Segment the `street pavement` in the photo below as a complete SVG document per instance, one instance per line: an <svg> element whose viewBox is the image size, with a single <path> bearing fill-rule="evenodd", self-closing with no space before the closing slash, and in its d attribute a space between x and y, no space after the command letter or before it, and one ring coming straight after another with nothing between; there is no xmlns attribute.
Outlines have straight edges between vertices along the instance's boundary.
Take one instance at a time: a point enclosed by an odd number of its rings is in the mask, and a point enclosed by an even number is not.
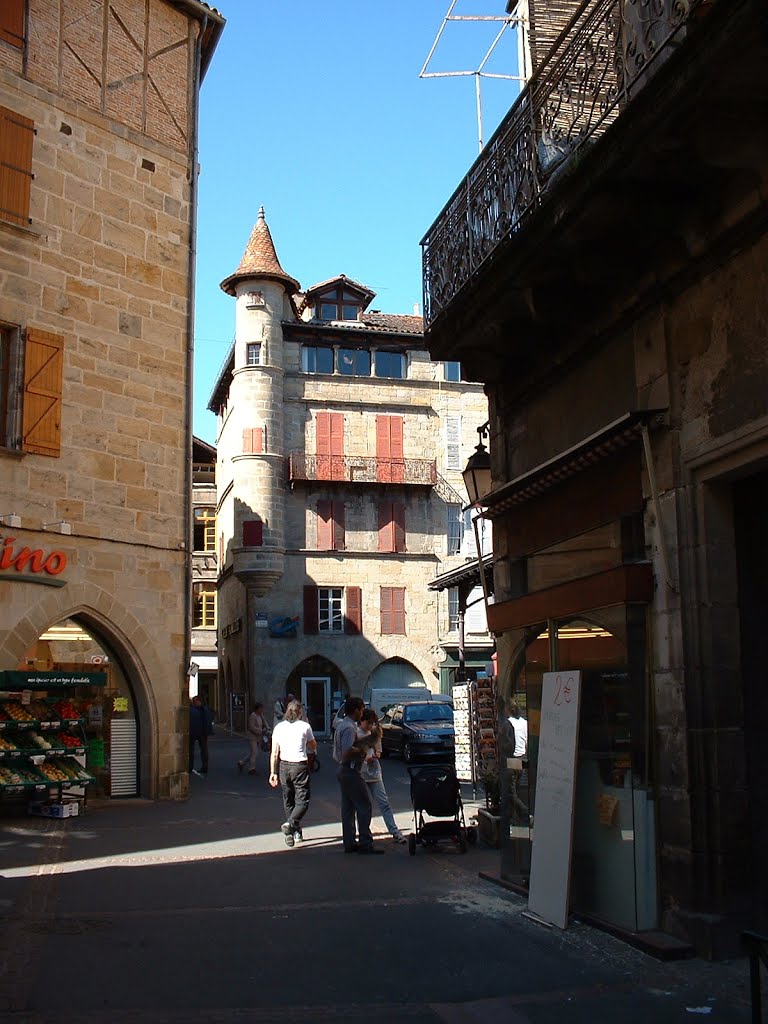
<svg viewBox="0 0 768 1024"><path fill-rule="evenodd" d="M247 748L243 739L220 733L211 740L211 764L207 778L192 776L190 800L182 803L91 801L84 816L60 821L11 815L9 806L0 809L0 1020L26 1024L259 1024L319 1021L467 1024L501 1021L511 1024L579 1024L613 1018L625 1024L708 1020L746 1024L750 1020L747 961L712 964L695 959L663 963L586 924L575 922L564 932L544 927L525 916L526 900L479 875L498 872L498 851L476 846L463 855L449 843L415 853L387 838L380 817L373 820L384 857L345 856L340 838L338 786L328 744L320 745L321 769L313 778L313 797L304 827L305 843L288 850L279 829L283 816L279 792L268 788L265 758L258 776L238 775L234 764ZM385 781L400 826L409 831L413 824L407 773L399 760L383 761ZM472 793L467 792L467 813L473 814Z"/></svg>

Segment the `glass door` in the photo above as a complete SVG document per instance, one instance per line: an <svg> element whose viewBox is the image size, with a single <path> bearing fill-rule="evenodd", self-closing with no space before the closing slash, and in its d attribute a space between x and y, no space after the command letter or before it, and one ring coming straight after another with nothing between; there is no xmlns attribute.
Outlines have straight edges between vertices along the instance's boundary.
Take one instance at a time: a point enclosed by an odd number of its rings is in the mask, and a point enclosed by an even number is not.
<svg viewBox="0 0 768 1024"><path fill-rule="evenodd" d="M330 677L301 677L301 701L305 708L310 725L316 737L328 736L330 732L330 710L331 682Z"/></svg>

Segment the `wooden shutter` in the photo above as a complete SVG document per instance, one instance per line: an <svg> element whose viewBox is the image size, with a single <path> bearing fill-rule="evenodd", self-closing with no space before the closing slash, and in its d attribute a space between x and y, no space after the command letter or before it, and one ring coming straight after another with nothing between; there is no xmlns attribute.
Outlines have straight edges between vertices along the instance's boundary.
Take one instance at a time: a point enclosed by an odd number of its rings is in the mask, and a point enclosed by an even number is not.
<svg viewBox="0 0 768 1024"><path fill-rule="evenodd" d="M405 589L393 587L380 587L380 594L381 635L405 634L405 624L404 601Z"/></svg>
<svg viewBox="0 0 768 1024"><path fill-rule="evenodd" d="M317 550L333 550L333 503L329 500L318 500L317 507Z"/></svg>
<svg viewBox="0 0 768 1024"><path fill-rule="evenodd" d="M61 418L62 396L63 338L48 332L29 328L26 330L24 379L22 445L23 451L59 458L61 451Z"/></svg>
<svg viewBox="0 0 768 1024"><path fill-rule="evenodd" d="M20 49L24 46L24 0L3 0L0 4L0 39Z"/></svg>
<svg viewBox="0 0 768 1024"><path fill-rule="evenodd" d="M403 552L407 551L406 544L405 513L405 505L401 503L393 503L392 508L393 532L394 552Z"/></svg>
<svg viewBox="0 0 768 1024"><path fill-rule="evenodd" d="M379 504L378 513L379 513L378 534L378 550L381 552L395 552L394 541L393 516L393 505L389 502L383 502Z"/></svg>
<svg viewBox="0 0 768 1024"><path fill-rule="evenodd" d="M376 438L377 480L381 482L402 482L404 478L403 445L403 418L398 416L376 416Z"/></svg>
<svg viewBox="0 0 768 1024"><path fill-rule="evenodd" d="M260 453L264 451L264 430L260 427L254 428L247 428L243 430L243 453Z"/></svg>
<svg viewBox="0 0 768 1024"><path fill-rule="evenodd" d="M345 590L345 611L344 630L346 634L358 634L362 632L362 622L361 589L358 587L347 587Z"/></svg>
<svg viewBox="0 0 768 1024"><path fill-rule="evenodd" d="M448 414L446 417L446 469L462 471L461 458L461 416L456 414Z"/></svg>
<svg viewBox="0 0 768 1024"><path fill-rule="evenodd" d="M333 549L339 551L345 550L345 506L343 502L332 502L332 509L333 535Z"/></svg>
<svg viewBox="0 0 768 1024"><path fill-rule="evenodd" d="M30 195L32 176L32 152L34 133L34 122L4 107L0 107L0 217L20 225L29 224Z"/></svg>
<svg viewBox="0 0 768 1024"><path fill-rule="evenodd" d="M316 424L316 455L331 455L331 414L326 412L317 413Z"/></svg>
<svg viewBox="0 0 768 1024"><path fill-rule="evenodd" d="M314 634L318 634L318 587L311 585L305 585L303 589L303 604L304 612L303 631L305 635Z"/></svg>
<svg viewBox="0 0 768 1024"><path fill-rule="evenodd" d="M259 520L247 520L243 522L243 546L248 547L263 546L263 523Z"/></svg>
<svg viewBox="0 0 768 1024"><path fill-rule="evenodd" d="M330 454L333 456L344 456L344 414L336 413L329 414L330 420Z"/></svg>

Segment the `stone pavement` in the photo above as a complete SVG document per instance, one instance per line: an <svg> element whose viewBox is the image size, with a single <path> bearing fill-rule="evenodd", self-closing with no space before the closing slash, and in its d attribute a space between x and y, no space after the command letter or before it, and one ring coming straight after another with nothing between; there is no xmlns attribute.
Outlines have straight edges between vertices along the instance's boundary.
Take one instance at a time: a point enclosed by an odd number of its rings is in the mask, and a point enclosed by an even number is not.
<svg viewBox="0 0 768 1024"><path fill-rule="evenodd" d="M186 803L92 802L83 817L59 821L9 815L7 806L0 817L0 1020L28 1024L198 1024L327 1021L402 1021L437 1024L503 1021L513 1024L573 1024L614 1016L626 1024L654 1019L656 1024L697 1019L748 1024L748 970L745 960L713 965L695 959L664 964L587 925L575 923L564 932L544 928L524 916L525 900L479 876L498 869L498 852L476 846L463 856L448 844L415 853L380 837L386 856L363 858L343 855L338 820L338 793L328 747L321 747L322 770L313 777L313 799L304 829L306 842L289 851L278 828L283 818L279 793L269 789L264 776L237 775L234 765L245 741L223 734L211 741L211 768L207 778L192 777L191 796ZM386 784L401 827L412 825L407 774L399 761L384 762Z"/></svg>

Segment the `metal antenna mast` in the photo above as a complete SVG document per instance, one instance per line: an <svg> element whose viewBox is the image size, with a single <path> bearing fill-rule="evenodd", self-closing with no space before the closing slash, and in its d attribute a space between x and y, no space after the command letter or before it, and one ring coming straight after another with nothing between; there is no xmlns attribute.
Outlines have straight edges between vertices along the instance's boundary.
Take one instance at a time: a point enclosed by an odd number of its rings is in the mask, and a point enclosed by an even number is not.
<svg viewBox="0 0 768 1024"><path fill-rule="evenodd" d="M484 143L483 138L481 83L482 77L519 81L527 81L529 74L515 75L486 72L484 68L506 30L525 23L524 17L519 14L495 15L461 15L452 13L459 0L452 0L419 75L420 78L474 76L475 80L479 151L482 151ZM494 39L478 66L474 69L434 72L427 69L448 22L500 22L501 26ZM525 66L525 48L521 46L522 61ZM522 68L527 73L527 66Z"/></svg>

